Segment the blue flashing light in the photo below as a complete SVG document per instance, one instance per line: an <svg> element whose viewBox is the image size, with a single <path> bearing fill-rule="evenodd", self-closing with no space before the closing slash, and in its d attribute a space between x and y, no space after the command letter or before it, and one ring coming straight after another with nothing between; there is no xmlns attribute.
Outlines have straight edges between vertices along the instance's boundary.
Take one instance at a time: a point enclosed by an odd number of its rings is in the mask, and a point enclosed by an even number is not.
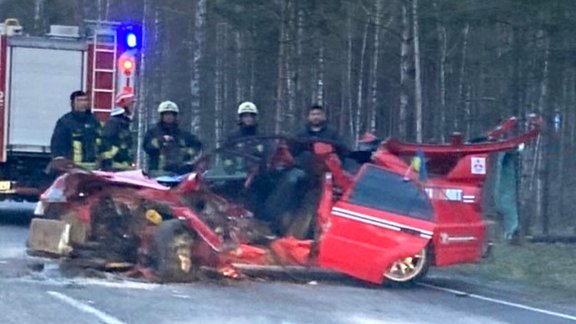
<svg viewBox="0 0 576 324"><path fill-rule="evenodd" d="M130 48L132 49L137 47L138 43L138 39L135 33L131 32L129 32L126 36L126 45Z"/></svg>
<svg viewBox="0 0 576 324"><path fill-rule="evenodd" d="M117 33L119 43L118 45L121 51L141 50L142 44L142 26L135 24L127 24L121 25L118 29Z"/></svg>

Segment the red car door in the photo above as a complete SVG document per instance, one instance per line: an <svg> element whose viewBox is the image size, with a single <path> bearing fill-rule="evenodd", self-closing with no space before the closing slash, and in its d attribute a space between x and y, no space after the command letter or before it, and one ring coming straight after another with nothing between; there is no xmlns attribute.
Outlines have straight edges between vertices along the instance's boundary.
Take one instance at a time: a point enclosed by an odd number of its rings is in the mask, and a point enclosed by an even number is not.
<svg viewBox="0 0 576 324"><path fill-rule="evenodd" d="M348 274L357 278L380 284L384 279L384 272L397 260L413 256L424 249L432 237L435 228L433 208L425 191L410 181L405 181L401 175L373 165L364 165L358 174L352 187L332 207L319 239L318 265L327 268Z"/></svg>

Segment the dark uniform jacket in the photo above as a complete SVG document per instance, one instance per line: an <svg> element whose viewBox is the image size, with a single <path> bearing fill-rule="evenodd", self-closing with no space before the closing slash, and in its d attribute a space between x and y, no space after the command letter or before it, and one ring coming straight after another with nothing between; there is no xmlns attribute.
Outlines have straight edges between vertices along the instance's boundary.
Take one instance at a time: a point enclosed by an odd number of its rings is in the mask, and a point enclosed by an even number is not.
<svg viewBox="0 0 576 324"><path fill-rule="evenodd" d="M342 145L346 145L342 139L338 133L333 129L327 125L323 125L318 131L313 130L310 125L306 125L306 127L297 133L295 137L302 139L315 139L324 140Z"/></svg>
<svg viewBox="0 0 576 324"><path fill-rule="evenodd" d="M265 148L263 143L259 141L243 141L241 140L260 135L256 125L248 127L240 125L239 129L229 134L224 143L223 147L229 147L235 150L239 150L254 157L263 156ZM234 173L232 172L244 171L248 170L251 166L247 165L245 160L242 158L233 154L230 155L224 154L224 167L227 172Z"/></svg>
<svg viewBox="0 0 576 324"><path fill-rule="evenodd" d="M293 149L293 153L295 156L298 155L304 151L308 151L310 148L310 140L318 139L319 140L324 140L337 146L336 149L340 150L347 147L346 143L338 133L337 131L325 124L318 130L314 130L310 125L306 125L303 129L296 133L296 138L301 141L295 145Z"/></svg>
<svg viewBox="0 0 576 324"><path fill-rule="evenodd" d="M77 164L85 167L94 168L98 157L98 146L100 142L100 125L96 118L89 112L69 112L61 117L57 122L51 138L51 153L53 158L60 157L66 158Z"/></svg>
<svg viewBox="0 0 576 324"><path fill-rule="evenodd" d="M163 123L158 123L157 126L147 131L144 138L143 149L148 155L149 171L160 171L177 172L185 163L191 161L202 149L202 143L193 135L190 132L180 129L177 124L170 125Z"/></svg>
<svg viewBox="0 0 576 324"><path fill-rule="evenodd" d="M111 116L109 120L106 123L102 131L102 146L101 150L102 168L105 170L126 170L131 168L134 162L133 149L133 141L130 129L131 120L127 117L123 115Z"/></svg>
<svg viewBox="0 0 576 324"><path fill-rule="evenodd" d="M234 142L242 139L248 137L254 136L258 136L259 134L257 126L249 126L251 127L240 126L238 130L235 131L228 135L224 144L224 146L230 145Z"/></svg>

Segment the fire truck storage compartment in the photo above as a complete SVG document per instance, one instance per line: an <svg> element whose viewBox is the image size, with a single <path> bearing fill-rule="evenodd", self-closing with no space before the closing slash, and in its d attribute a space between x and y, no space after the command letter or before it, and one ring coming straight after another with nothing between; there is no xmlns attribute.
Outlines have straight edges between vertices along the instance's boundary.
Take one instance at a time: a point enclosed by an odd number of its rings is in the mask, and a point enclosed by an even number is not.
<svg viewBox="0 0 576 324"><path fill-rule="evenodd" d="M32 153L48 152L53 129L58 118L70 110L69 95L76 90L83 89L85 62L85 44L76 41L64 40L40 40L31 44L32 38L26 39L11 38L9 44L9 76L7 88L9 92L8 118L9 122L7 147L8 151Z"/></svg>

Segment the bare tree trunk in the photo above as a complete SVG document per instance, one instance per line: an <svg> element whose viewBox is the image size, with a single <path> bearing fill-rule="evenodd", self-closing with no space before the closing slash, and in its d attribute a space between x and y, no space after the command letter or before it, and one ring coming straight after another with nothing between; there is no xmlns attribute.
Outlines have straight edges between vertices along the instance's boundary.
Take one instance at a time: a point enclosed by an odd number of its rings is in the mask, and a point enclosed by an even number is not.
<svg viewBox="0 0 576 324"><path fill-rule="evenodd" d="M286 48L288 35L286 19L287 21L287 1L291 0L282 0L281 16L279 40L279 45L278 62L277 64L278 68L276 98L276 102L274 124L274 132L278 134L281 131L283 119L282 117L284 104L286 73Z"/></svg>
<svg viewBox="0 0 576 324"><path fill-rule="evenodd" d="M296 113L300 116L304 108L305 104L304 98L303 79L304 74L303 69L303 41L305 37L304 32L304 10L298 6L297 19L296 44L296 57L297 61L295 81L295 89L297 101Z"/></svg>
<svg viewBox="0 0 576 324"><path fill-rule="evenodd" d="M243 72L244 70L242 56L243 50L243 46L241 34L238 30L234 33L235 37L236 57L235 56L236 62L235 87L235 103L238 104L244 100L245 96L242 85L244 80L242 80Z"/></svg>
<svg viewBox="0 0 576 324"><path fill-rule="evenodd" d="M110 0L106 0L104 11L104 20L107 21L108 21L109 17L110 7Z"/></svg>
<svg viewBox="0 0 576 324"><path fill-rule="evenodd" d="M471 84L467 84L464 99L465 121L465 126L466 124L465 130L466 138L471 138L471 134L472 112L472 108Z"/></svg>
<svg viewBox="0 0 576 324"><path fill-rule="evenodd" d="M422 82L421 78L420 55L419 33L418 14L418 0L412 0L413 2L412 15L413 13L413 28L414 50L415 81L415 97L416 119L416 142L421 143L423 138L422 129Z"/></svg>
<svg viewBox="0 0 576 324"><path fill-rule="evenodd" d="M565 200L565 194L566 190L565 186L566 182L566 176L563 175L568 173L564 169L566 153L569 149L566 145L566 138L568 135L565 119L567 111L566 107L570 106L568 93L569 89L570 74L568 65L566 67L563 74L562 91L562 109L557 110L556 113L560 114L560 128L557 132L559 139L559 152L557 162L557 167L555 177L555 182L558 186L558 200L556 213L559 215L566 215Z"/></svg>
<svg viewBox="0 0 576 324"><path fill-rule="evenodd" d="M215 78L215 98L214 125L213 123L215 140L217 147L221 144L222 134L222 122L224 102L224 72L225 46L224 46L226 27L225 23L219 23L216 27L216 44L217 52Z"/></svg>
<svg viewBox="0 0 576 324"><path fill-rule="evenodd" d="M465 99L464 96L464 84L466 69L467 53L468 41L469 29L469 25L467 22L463 30L463 36L462 55L460 69L460 76L458 86L458 98L459 102L456 109L457 109L454 119L454 130L459 130L460 124L460 118L461 114L458 109L463 108ZM469 118L467 112L465 115L465 119Z"/></svg>
<svg viewBox="0 0 576 324"><path fill-rule="evenodd" d="M440 94L440 112L439 110L440 118L440 124L438 128L440 132L440 141L444 144L445 138L445 130L447 125L446 120L446 99L447 95L446 84L446 72L447 50L447 41L446 28L438 23L437 27L438 35L440 42L440 66L439 70Z"/></svg>
<svg viewBox="0 0 576 324"><path fill-rule="evenodd" d="M253 99L255 95L255 73L256 59L256 55L252 54L250 58L250 72L249 91L249 98Z"/></svg>
<svg viewBox="0 0 576 324"><path fill-rule="evenodd" d="M409 39L410 35L408 11L405 0L402 4L402 26L400 56L400 96L399 114L398 133L401 139L406 139L408 132L408 105L409 97L408 93L409 51Z"/></svg>
<svg viewBox="0 0 576 324"><path fill-rule="evenodd" d="M218 138L218 132L216 138L216 142L220 143L224 142L224 135L225 125L224 121L226 120L224 112L226 107L234 106L230 104L230 98L232 97L230 94L231 89L229 79L231 69L230 66L230 57L226 49L230 48L229 39L230 30L230 26L226 22L222 27L223 31L221 37L221 46L218 52L219 52L222 58L221 65L222 87L222 106L219 113L215 118L220 120L219 125L220 129L219 134L220 135Z"/></svg>
<svg viewBox="0 0 576 324"><path fill-rule="evenodd" d="M205 40L206 8L206 0L196 0L194 23L189 25L192 30L193 40L191 43L190 54L191 63L190 61L192 73L190 84L190 96L191 118L191 130L194 134L198 134L200 130L201 120L200 93L201 89L200 82L200 63L203 58L204 44Z"/></svg>
<svg viewBox="0 0 576 324"><path fill-rule="evenodd" d="M285 64L286 74L287 108L286 115L287 119L284 123L285 127L290 130L294 128L296 117L295 119L296 108L295 110L296 90L295 81L297 73L296 72L297 67L295 55L297 51L297 42L293 42L293 34L298 38L295 22L297 18L296 15L293 1L289 0L287 3L288 19L287 24L287 29L289 33L288 42L286 45L286 60Z"/></svg>
<svg viewBox="0 0 576 324"><path fill-rule="evenodd" d="M165 97L166 91L166 85L164 81L165 71L162 67L165 60L164 58L167 54L165 49L161 46L154 46L154 55L156 59L158 64L156 64L155 71L156 82L157 89L154 93L155 98L154 101L158 101ZM154 31L154 44L161 44L162 40L163 30L163 24L161 10L157 7L155 8Z"/></svg>
<svg viewBox="0 0 576 324"><path fill-rule="evenodd" d="M136 162L139 169L147 169L145 155L142 148L143 146L143 139L147 129L149 116L146 107L150 106L148 100L148 81L147 60L146 53L142 52L140 55L137 84L139 102L137 100L137 126L138 124L137 135ZM142 33L141 37L144 42L149 43L147 29L150 10L150 0L143 0L143 12L141 26L142 24Z"/></svg>
<svg viewBox="0 0 576 324"><path fill-rule="evenodd" d="M576 144L576 113L573 109L569 109L571 118L570 129L570 136L568 136L568 145L573 148ZM576 75L573 71L570 75L570 99L569 103L572 107L576 102Z"/></svg>
<svg viewBox="0 0 576 324"><path fill-rule="evenodd" d="M356 134L356 138L359 139L360 134L362 125L363 95L364 91L363 85L365 58L367 42L369 25L370 25L370 20L368 20L365 25L359 64L360 68L358 75L357 100L356 114L354 132Z"/></svg>
<svg viewBox="0 0 576 324"><path fill-rule="evenodd" d="M371 82L370 87L370 105L369 107L367 124L369 132L374 132L376 129L376 113L378 102L378 94L377 90L378 84L378 65L380 50L380 37L381 29L382 9L383 5L381 0L376 0L375 9L374 29L373 42L374 46L372 59L370 73L370 78ZM392 16L387 25L388 27L392 21Z"/></svg>
<svg viewBox="0 0 576 324"><path fill-rule="evenodd" d="M97 20L101 21L103 17L102 16L102 1L104 0L97 0Z"/></svg>
<svg viewBox="0 0 576 324"><path fill-rule="evenodd" d="M548 195L548 172L549 170L547 160L548 154L548 142L551 135L549 131L544 136L543 144L538 156L540 169L538 171L536 187L536 203L537 201L536 209L538 217L542 220L542 230L544 235L548 235L549 231L549 216L547 211ZM539 114L544 116L546 108L549 78L549 38L543 30L539 33L545 40L545 54L543 66L542 78L540 84L540 95L538 105Z"/></svg>
<svg viewBox="0 0 576 324"><path fill-rule="evenodd" d="M355 132L354 127L354 120L352 111L353 99L352 70L353 40L352 7L351 3L349 3L347 13L347 41L346 64L346 71L345 82L343 82L344 86L342 90L346 95L346 114L343 112L341 116L341 120L340 124L342 131L345 126L345 122L348 121L348 131L352 138L356 139L360 136Z"/></svg>
<svg viewBox="0 0 576 324"><path fill-rule="evenodd" d="M318 59L317 82L317 90L316 103L323 105L324 103L324 82L325 84L324 75L324 64L325 60L324 55L325 45L323 39L319 36L318 43Z"/></svg>
<svg viewBox="0 0 576 324"><path fill-rule="evenodd" d="M34 31L39 34L42 29L43 25L42 21L44 4L44 0L35 0L34 13Z"/></svg>

